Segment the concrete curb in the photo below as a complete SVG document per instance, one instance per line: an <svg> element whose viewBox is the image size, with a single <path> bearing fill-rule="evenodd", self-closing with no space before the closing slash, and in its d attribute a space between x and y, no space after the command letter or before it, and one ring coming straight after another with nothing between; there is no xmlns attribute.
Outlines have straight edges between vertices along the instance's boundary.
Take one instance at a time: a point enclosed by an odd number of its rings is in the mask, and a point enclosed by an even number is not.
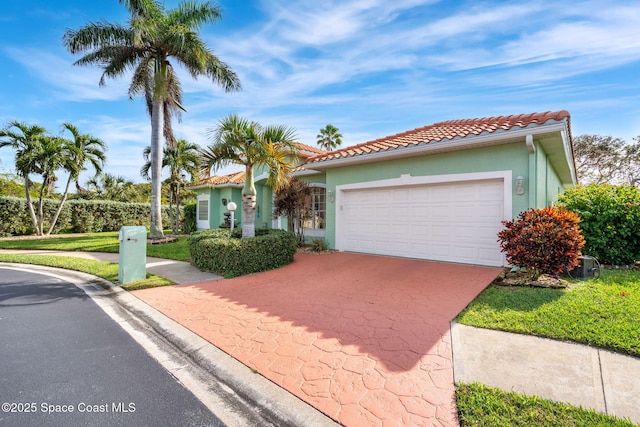
<svg viewBox="0 0 640 427"><path fill-rule="evenodd" d="M0 263L0 267L18 268L32 272L40 272L67 280L84 290L107 314L119 323L173 375L217 414L211 404L205 401L208 390L214 386L210 381L214 379L221 386L215 392L236 395L247 405L247 409L259 417L263 426L265 421L275 426L339 426L337 423L313 407L249 368L188 329L159 312L126 291L103 279L84 273L57 268L41 266L9 263ZM185 366L168 355L160 356L146 344L140 342L140 327L152 331L202 371L210 376L209 381L205 378L201 378L207 389L199 391L193 383L193 375L186 375ZM137 323L137 333L124 323ZM117 308L104 303L105 299L117 302ZM224 416L218 416L231 426L235 423L231 420L224 420ZM118 308L129 315L114 313ZM235 412L238 408L226 408Z"/></svg>

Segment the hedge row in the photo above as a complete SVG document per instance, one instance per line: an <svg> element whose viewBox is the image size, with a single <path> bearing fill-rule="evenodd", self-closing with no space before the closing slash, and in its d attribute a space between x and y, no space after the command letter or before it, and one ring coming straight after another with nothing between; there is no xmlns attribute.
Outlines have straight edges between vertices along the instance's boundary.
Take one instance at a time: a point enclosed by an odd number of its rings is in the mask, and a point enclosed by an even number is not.
<svg viewBox="0 0 640 427"><path fill-rule="evenodd" d="M204 230L193 234L189 239L189 249L192 261L201 270L211 271L229 278L279 268L292 262L297 248L297 239L296 234L282 230L256 230L256 238L245 238L231 237L228 229L215 229L213 230Z"/></svg>
<svg viewBox="0 0 640 427"><path fill-rule="evenodd" d="M127 203L108 201L82 200L68 200L65 204L54 229L53 234L69 232L79 233L90 232L117 231L124 225L137 225L150 226L150 204ZM33 234L32 224L26 203L26 199L13 197L0 197L0 236L23 235ZM59 201L53 200L44 200L43 207L45 222L45 230L49 228L49 221L53 216L58 206ZM163 206L162 211L163 226L170 229L170 222L167 207ZM34 201L34 210L37 205Z"/></svg>
<svg viewBox="0 0 640 427"><path fill-rule="evenodd" d="M581 219L580 227L587 242L581 253L595 257L603 264L623 265L632 264L640 259L640 190L633 186L604 185L579 186L565 191L559 198L559 202L567 209L577 213Z"/></svg>

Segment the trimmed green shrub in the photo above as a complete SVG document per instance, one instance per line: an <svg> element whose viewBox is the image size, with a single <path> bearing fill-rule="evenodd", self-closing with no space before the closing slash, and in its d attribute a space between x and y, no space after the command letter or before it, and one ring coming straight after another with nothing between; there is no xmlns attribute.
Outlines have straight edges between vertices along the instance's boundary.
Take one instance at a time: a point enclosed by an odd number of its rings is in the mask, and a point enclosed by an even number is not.
<svg viewBox="0 0 640 427"><path fill-rule="evenodd" d="M183 214L181 228L182 232L186 234L190 234L197 231L197 203L191 203L184 206L183 210Z"/></svg>
<svg viewBox="0 0 640 427"><path fill-rule="evenodd" d="M191 235L188 242L191 259L196 266L202 270L211 271L226 277L234 277L281 267L292 262L297 246L297 239L294 233L281 230L256 230L256 238L243 238L231 237L228 229L216 229L214 230L204 230Z"/></svg>
<svg viewBox="0 0 640 427"><path fill-rule="evenodd" d="M632 264L640 259L640 190L633 186L617 186L604 184L600 185L595 184L587 186L580 186L567 190L559 198L561 205L579 215L581 219L581 226L586 242L583 252L597 258L601 263L617 265Z"/></svg>
<svg viewBox="0 0 640 427"><path fill-rule="evenodd" d="M26 235L33 233L33 225L27 207L25 198L9 197L0 197L0 236ZM43 199L44 226L45 232L49 227L49 219L53 217L58 206L60 200L53 200ZM59 233L69 228L71 220L70 210L65 203L52 234ZM37 212L37 202L33 201L34 210Z"/></svg>
<svg viewBox="0 0 640 427"><path fill-rule="evenodd" d="M89 232L117 231L124 225L141 225L148 226L150 221L150 204L87 200L68 200L64 205L53 233L70 232L84 233ZM0 197L0 236L23 235L34 233L26 202L26 198ZM52 218L58 206L59 201L45 199L43 205L45 230L48 229L49 219ZM163 205L162 210L163 225L168 228L170 224L167 207Z"/></svg>
<svg viewBox="0 0 640 427"><path fill-rule="evenodd" d="M507 260L510 264L530 270L535 280L542 272L555 276L578 265L581 252L585 242L578 224L580 220L577 214L560 207L553 206L540 209L532 209L520 213L517 220L511 221L502 221L506 228L497 234L502 250L506 255Z"/></svg>

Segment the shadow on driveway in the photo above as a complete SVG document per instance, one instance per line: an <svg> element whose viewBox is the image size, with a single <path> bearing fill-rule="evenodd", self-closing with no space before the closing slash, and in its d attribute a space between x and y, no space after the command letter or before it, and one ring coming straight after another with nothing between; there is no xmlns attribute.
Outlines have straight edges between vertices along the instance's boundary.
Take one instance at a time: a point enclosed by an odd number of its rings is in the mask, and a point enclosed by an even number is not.
<svg viewBox="0 0 640 427"><path fill-rule="evenodd" d="M227 280L202 282L177 286L136 291L135 295L273 381L345 425L376 425L384 420L396 420L408 424L438 423L456 425L449 322L498 275L502 269L348 253L297 254L294 263L280 269Z"/></svg>

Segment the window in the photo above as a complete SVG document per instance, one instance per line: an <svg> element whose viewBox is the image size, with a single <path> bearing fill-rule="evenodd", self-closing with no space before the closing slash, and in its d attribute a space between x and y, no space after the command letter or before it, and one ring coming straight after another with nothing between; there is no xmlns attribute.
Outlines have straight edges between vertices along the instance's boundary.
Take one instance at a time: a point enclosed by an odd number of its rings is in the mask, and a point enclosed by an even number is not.
<svg viewBox="0 0 640 427"><path fill-rule="evenodd" d="M302 223L304 228L316 230L324 230L326 226L326 189L323 187L312 187L311 196L308 203L309 215Z"/></svg>
<svg viewBox="0 0 640 427"><path fill-rule="evenodd" d="M207 221L208 219L208 200L199 200L198 203L198 220L203 221Z"/></svg>

